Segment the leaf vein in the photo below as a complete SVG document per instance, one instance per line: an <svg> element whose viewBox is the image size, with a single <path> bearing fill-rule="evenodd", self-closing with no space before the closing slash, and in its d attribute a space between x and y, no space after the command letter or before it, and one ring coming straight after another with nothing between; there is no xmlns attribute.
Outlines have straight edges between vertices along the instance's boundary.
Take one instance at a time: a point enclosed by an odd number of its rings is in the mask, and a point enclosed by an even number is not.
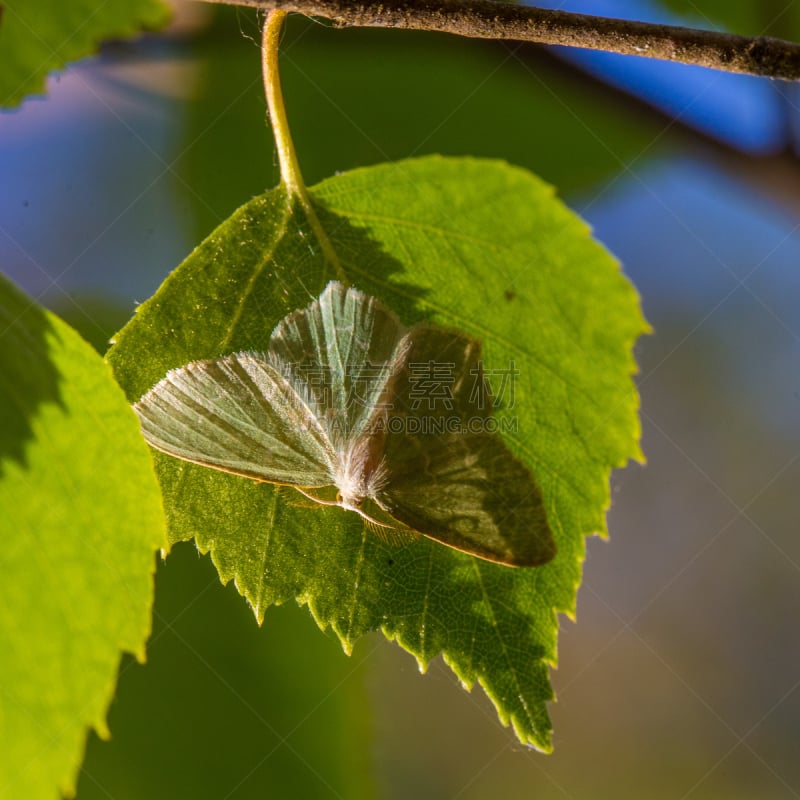
<svg viewBox="0 0 800 800"><path fill-rule="evenodd" d="M527 716L529 727L534 727L535 721L529 709L524 696L524 692L520 684L516 669L515 669L504 639L500 632L492 603L488 593L487 593L480 567L477 561L473 559L473 569L477 577L478 583L491 619L492 628L493 627L509 672L516 688L516 695L523 707Z"/></svg>
<svg viewBox="0 0 800 800"><path fill-rule="evenodd" d="M224 353L230 345L235 330L242 317L246 303L252 293L257 282L266 267L273 257L287 229L289 220L291 216L291 203L287 201L280 224L269 247L265 251L262 257L253 267L245 289L241 294L236 307L226 328L225 335L219 343L219 353Z"/></svg>

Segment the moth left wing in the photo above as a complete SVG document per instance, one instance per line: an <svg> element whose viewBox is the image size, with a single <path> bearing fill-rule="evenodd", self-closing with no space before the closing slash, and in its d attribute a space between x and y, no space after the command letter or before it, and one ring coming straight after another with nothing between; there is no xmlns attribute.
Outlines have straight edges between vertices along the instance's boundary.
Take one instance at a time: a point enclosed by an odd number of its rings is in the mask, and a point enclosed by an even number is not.
<svg viewBox="0 0 800 800"><path fill-rule="evenodd" d="M224 471L273 483L304 486L323 486L332 484L334 454L329 441L317 418L318 410L298 386L260 355L240 353L215 360L193 362L171 371L134 405L146 440L156 449L185 460Z"/></svg>

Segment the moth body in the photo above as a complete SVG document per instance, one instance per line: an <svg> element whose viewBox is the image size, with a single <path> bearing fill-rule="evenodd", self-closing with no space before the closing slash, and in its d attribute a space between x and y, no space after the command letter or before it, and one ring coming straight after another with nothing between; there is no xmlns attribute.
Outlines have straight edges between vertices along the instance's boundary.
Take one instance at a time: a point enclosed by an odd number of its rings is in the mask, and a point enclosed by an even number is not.
<svg viewBox="0 0 800 800"><path fill-rule="evenodd" d="M337 464L333 479L339 494L339 503L343 508L359 512L366 498L375 499L385 486L387 475L385 464L380 456L371 452L370 439L358 438L347 446Z"/></svg>

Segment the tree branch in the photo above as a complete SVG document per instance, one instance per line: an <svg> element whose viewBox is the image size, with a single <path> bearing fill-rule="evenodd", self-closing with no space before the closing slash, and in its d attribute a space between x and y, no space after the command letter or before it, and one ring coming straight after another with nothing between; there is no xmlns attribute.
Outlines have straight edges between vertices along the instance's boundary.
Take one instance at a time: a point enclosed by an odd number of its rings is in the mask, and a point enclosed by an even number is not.
<svg viewBox="0 0 800 800"><path fill-rule="evenodd" d="M707 67L726 71L793 80L800 80L800 44L767 37L751 38L724 33L549 10L488 0L376 0L373 4L360 0L205 0L211 2L251 7L267 10L280 9L329 19L342 27L384 27L445 32L473 38L514 40L592 49Z"/></svg>

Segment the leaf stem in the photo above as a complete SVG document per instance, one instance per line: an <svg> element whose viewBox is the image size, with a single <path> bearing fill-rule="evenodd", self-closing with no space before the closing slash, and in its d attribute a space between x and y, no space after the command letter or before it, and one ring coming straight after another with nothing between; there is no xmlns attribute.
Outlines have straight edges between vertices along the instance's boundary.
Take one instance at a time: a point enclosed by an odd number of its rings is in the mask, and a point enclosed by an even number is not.
<svg viewBox="0 0 800 800"><path fill-rule="evenodd" d="M301 172L287 118L279 76L279 43L283 22L288 12L275 9L267 13L262 36L262 69L265 94L279 161L281 181L287 191L289 204L295 199L302 208L326 259L334 269L339 279L347 283L344 271L332 244L318 218Z"/></svg>
<svg viewBox="0 0 800 800"><path fill-rule="evenodd" d="M279 75L279 43L283 22L288 12L273 9L267 15L263 29L262 48L262 65L265 94L280 166L281 179L288 192L302 199L307 196L306 188L298 162L287 119Z"/></svg>

